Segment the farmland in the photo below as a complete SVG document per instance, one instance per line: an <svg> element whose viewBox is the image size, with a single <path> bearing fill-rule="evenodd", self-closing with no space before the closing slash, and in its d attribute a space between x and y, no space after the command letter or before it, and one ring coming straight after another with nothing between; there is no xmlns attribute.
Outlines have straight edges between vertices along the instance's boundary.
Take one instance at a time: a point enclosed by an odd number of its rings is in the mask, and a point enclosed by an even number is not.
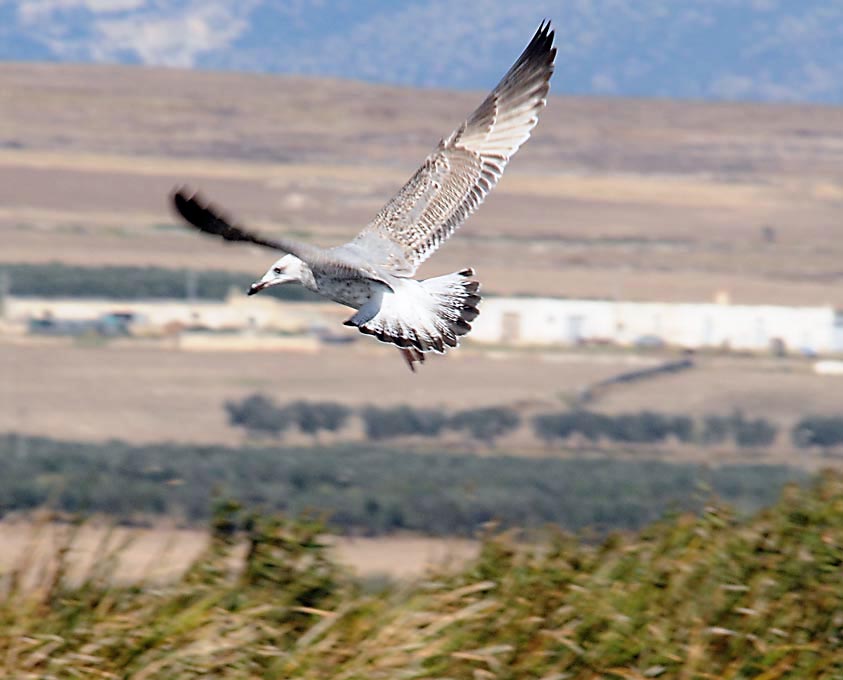
<svg viewBox="0 0 843 680"><path fill-rule="evenodd" d="M451 356L431 359L418 374L411 375L392 348L372 343L323 347L318 354L174 351L148 342L109 341L104 344L46 338L34 343L0 345L0 369L5 377L0 390L5 408L0 411L0 431L75 440L102 441L118 439L141 444L171 442L237 445L243 434L229 424L223 404L259 392L282 404L300 400L339 402L353 408L402 404L418 407L436 407L450 412L483 406L508 406L529 418L534 413L568 409L583 389L598 381L642 365L653 365L664 358L597 349L565 352L479 350L468 345ZM741 411L750 416L764 416L786 432L801 417L843 412L843 382L839 377L814 374L809 360L718 356L699 356L692 370L656 378L639 384L615 387L602 395L592 408L610 414L648 410L698 418ZM772 462L814 467L836 461L794 452L784 436L775 448L753 456ZM533 456L566 455L547 447L522 428L498 443ZM688 460L711 460L713 451L674 446L655 455ZM352 421L342 434L342 440L362 440L359 425ZM718 460L743 460L747 454L728 450L715 452ZM307 444L308 439L291 432L284 441Z"/></svg>
<svg viewBox="0 0 843 680"><path fill-rule="evenodd" d="M175 185L190 183L248 222L267 231L281 230L326 244L351 237L401 184L431 148L477 102L478 94L412 90L327 80L109 67L1 65L0 85L10 103L0 124L0 228L5 237L2 261L148 265L251 271L263 269L266 258L252 250L204 243L177 226L165 199ZM508 293L701 301L725 289L735 302L796 304L841 303L839 211L843 200L843 121L834 108L553 97L530 144L516 160L488 202L424 272L437 273L474 265L489 291Z"/></svg>
<svg viewBox="0 0 843 680"><path fill-rule="evenodd" d="M115 67L2 64L0 86L7 104L0 126L0 264L120 265L243 275L266 268L267 255L249 247L228 247L197 236L179 226L166 201L174 186L189 183L251 226L329 244L349 238L370 219L435 144L479 100L476 93L425 91L328 80ZM474 265L488 293L706 302L721 292L737 303L842 304L840 211L843 204L843 121L836 108L631 100L553 96L533 138L485 205L421 273L426 276ZM392 349L365 342L321 348L318 354L177 351L152 342L16 338L0 343L0 432L99 446L116 439L123 446L242 446L245 435L227 421L224 404L259 392L282 404L301 400L338 402L352 408L404 404L450 411L487 406L510 407L524 418L573 406L584 387L632 368L674 358L669 352L636 353L603 348L519 351L466 346L411 376ZM762 451L674 443L651 448L572 444L547 446L524 427L505 435L490 451L452 435L435 442L403 441L397 444L406 454L509 455L537 459L653 460L694 465L765 464L813 471L840 462L834 452L796 451L785 435L801 417L843 412L843 380L814 374L807 358L740 357L714 353L697 357L695 369L608 391L589 407L607 415L651 411L697 418L738 413L769 419L784 435ZM364 431L356 420L338 436L326 436L324 446L365 446ZM310 438L296 432L285 434L284 447L311 446Z"/></svg>

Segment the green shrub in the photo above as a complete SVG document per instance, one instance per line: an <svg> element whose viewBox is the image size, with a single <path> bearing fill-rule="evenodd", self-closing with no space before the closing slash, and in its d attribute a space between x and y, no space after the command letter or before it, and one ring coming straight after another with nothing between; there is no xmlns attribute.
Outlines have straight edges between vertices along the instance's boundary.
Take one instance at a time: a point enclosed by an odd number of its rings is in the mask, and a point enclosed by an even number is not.
<svg viewBox="0 0 843 680"><path fill-rule="evenodd" d="M672 438L685 443L697 441L704 445L721 444L731 438L740 447L766 447L775 442L779 430L774 424L764 418L748 419L738 412L728 416L705 416L699 436L694 420L687 416L668 415L647 411L636 413L609 415L580 410L567 412L543 414L534 417L532 422L534 433L548 444L557 439L566 439L577 434L591 441L606 440L627 444L657 444L665 442Z"/></svg>
<svg viewBox="0 0 843 680"><path fill-rule="evenodd" d="M344 426L352 412L349 408L341 404L329 402L317 402L297 401L285 407L284 411L291 422L297 426L301 432L316 437L321 431L336 432Z"/></svg>
<svg viewBox="0 0 843 680"><path fill-rule="evenodd" d="M521 423L521 419L517 412L510 408L504 407L489 407L461 411L452 416L447 425L450 429L466 431L474 438L479 440L488 445L492 445L495 440L517 429Z"/></svg>
<svg viewBox="0 0 843 680"><path fill-rule="evenodd" d="M232 289L246 292L254 279L254 275L216 270L193 271L155 267L109 266L84 267L55 262L47 264L0 264L0 270L8 274L11 282L10 293L17 296L51 297L86 297L128 300L170 298L186 298L189 291L200 299L223 300ZM323 301L323 299L299 286L278 286L267 290L265 294L287 300Z"/></svg>
<svg viewBox="0 0 843 680"><path fill-rule="evenodd" d="M803 418L794 425L791 434L792 441L797 447L806 448L815 446L827 448L835 447L843 443L843 417L837 416L814 416Z"/></svg>
<svg viewBox="0 0 843 680"><path fill-rule="evenodd" d="M767 420L762 418L750 419L745 419L740 413L735 419L733 426L735 441L739 446L756 448L767 447L771 445L775 442L778 432L778 428Z"/></svg>
<svg viewBox="0 0 843 680"><path fill-rule="evenodd" d="M367 407L361 410L360 414L363 419L366 435L369 439L380 440L402 436L415 435L425 437L435 437L439 435L447 423L447 416L439 409L418 409L405 406L398 406L390 408Z"/></svg>
<svg viewBox="0 0 843 680"><path fill-rule="evenodd" d="M250 435L258 435L267 434L277 437L288 428L291 422L290 413L280 408L268 397L259 394L255 394L245 398L240 402L229 401L224 404L229 417L229 423L233 426L244 428Z"/></svg>

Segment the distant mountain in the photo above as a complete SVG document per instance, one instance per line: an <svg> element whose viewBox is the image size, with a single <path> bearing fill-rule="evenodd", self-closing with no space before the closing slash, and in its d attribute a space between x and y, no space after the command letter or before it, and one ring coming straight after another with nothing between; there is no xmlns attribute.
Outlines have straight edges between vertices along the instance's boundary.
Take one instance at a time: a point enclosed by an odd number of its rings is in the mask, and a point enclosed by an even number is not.
<svg viewBox="0 0 843 680"><path fill-rule="evenodd" d="M558 30L559 66L553 89L557 92L714 99L738 99L843 103L843 3L824 0L549 0L412 0L396 3L383 0L39 0L0 0L0 59L132 63L215 69L315 74L411 85L482 89L491 85L523 47L542 18L551 17Z"/></svg>

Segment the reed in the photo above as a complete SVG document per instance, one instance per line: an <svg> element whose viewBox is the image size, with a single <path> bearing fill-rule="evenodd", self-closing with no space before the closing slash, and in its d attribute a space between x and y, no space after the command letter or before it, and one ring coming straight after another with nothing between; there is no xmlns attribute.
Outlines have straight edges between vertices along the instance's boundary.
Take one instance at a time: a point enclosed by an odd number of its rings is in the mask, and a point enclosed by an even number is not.
<svg viewBox="0 0 843 680"><path fill-rule="evenodd" d="M61 566L73 544L73 530L56 550L54 567L34 589L18 586L24 573L8 579L0 608L0 676L15 678L344 678L586 679L597 678L832 678L843 674L843 580L843 477L827 472L809 487L788 486L776 505L746 520L725 507L709 506L700 514L676 514L633 534L615 534L597 544L550 529L541 542L526 544L514 533L488 533L478 559L457 571L430 572L423 580L367 589L327 558L319 521L251 514L232 502L217 505L208 549L180 580L170 585L119 586L109 577L110 557L104 553L87 579L70 585ZM246 540L245 559L231 560Z"/></svg>

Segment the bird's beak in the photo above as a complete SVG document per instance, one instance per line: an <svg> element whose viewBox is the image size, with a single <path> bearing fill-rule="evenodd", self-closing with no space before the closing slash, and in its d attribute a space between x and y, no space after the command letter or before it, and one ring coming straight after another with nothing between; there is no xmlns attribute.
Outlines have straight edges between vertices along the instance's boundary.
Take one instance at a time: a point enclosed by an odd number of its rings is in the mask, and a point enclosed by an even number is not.
<svg viewBox="0 0 843 680"><path fill-rule="evenodd" d="M258 293L267 288L294 281L294 277L290 276L285 273L276 274L273 270L251 284L247 295L253 295Z"/></svg>
<svg viewBox="0 0 843 680"><path fill-rule="evenodd" d="M257 281L251 285L249 289L247 294L250 296L258 293L262 290L267 287L267 283L261 281Z"/></svg>

